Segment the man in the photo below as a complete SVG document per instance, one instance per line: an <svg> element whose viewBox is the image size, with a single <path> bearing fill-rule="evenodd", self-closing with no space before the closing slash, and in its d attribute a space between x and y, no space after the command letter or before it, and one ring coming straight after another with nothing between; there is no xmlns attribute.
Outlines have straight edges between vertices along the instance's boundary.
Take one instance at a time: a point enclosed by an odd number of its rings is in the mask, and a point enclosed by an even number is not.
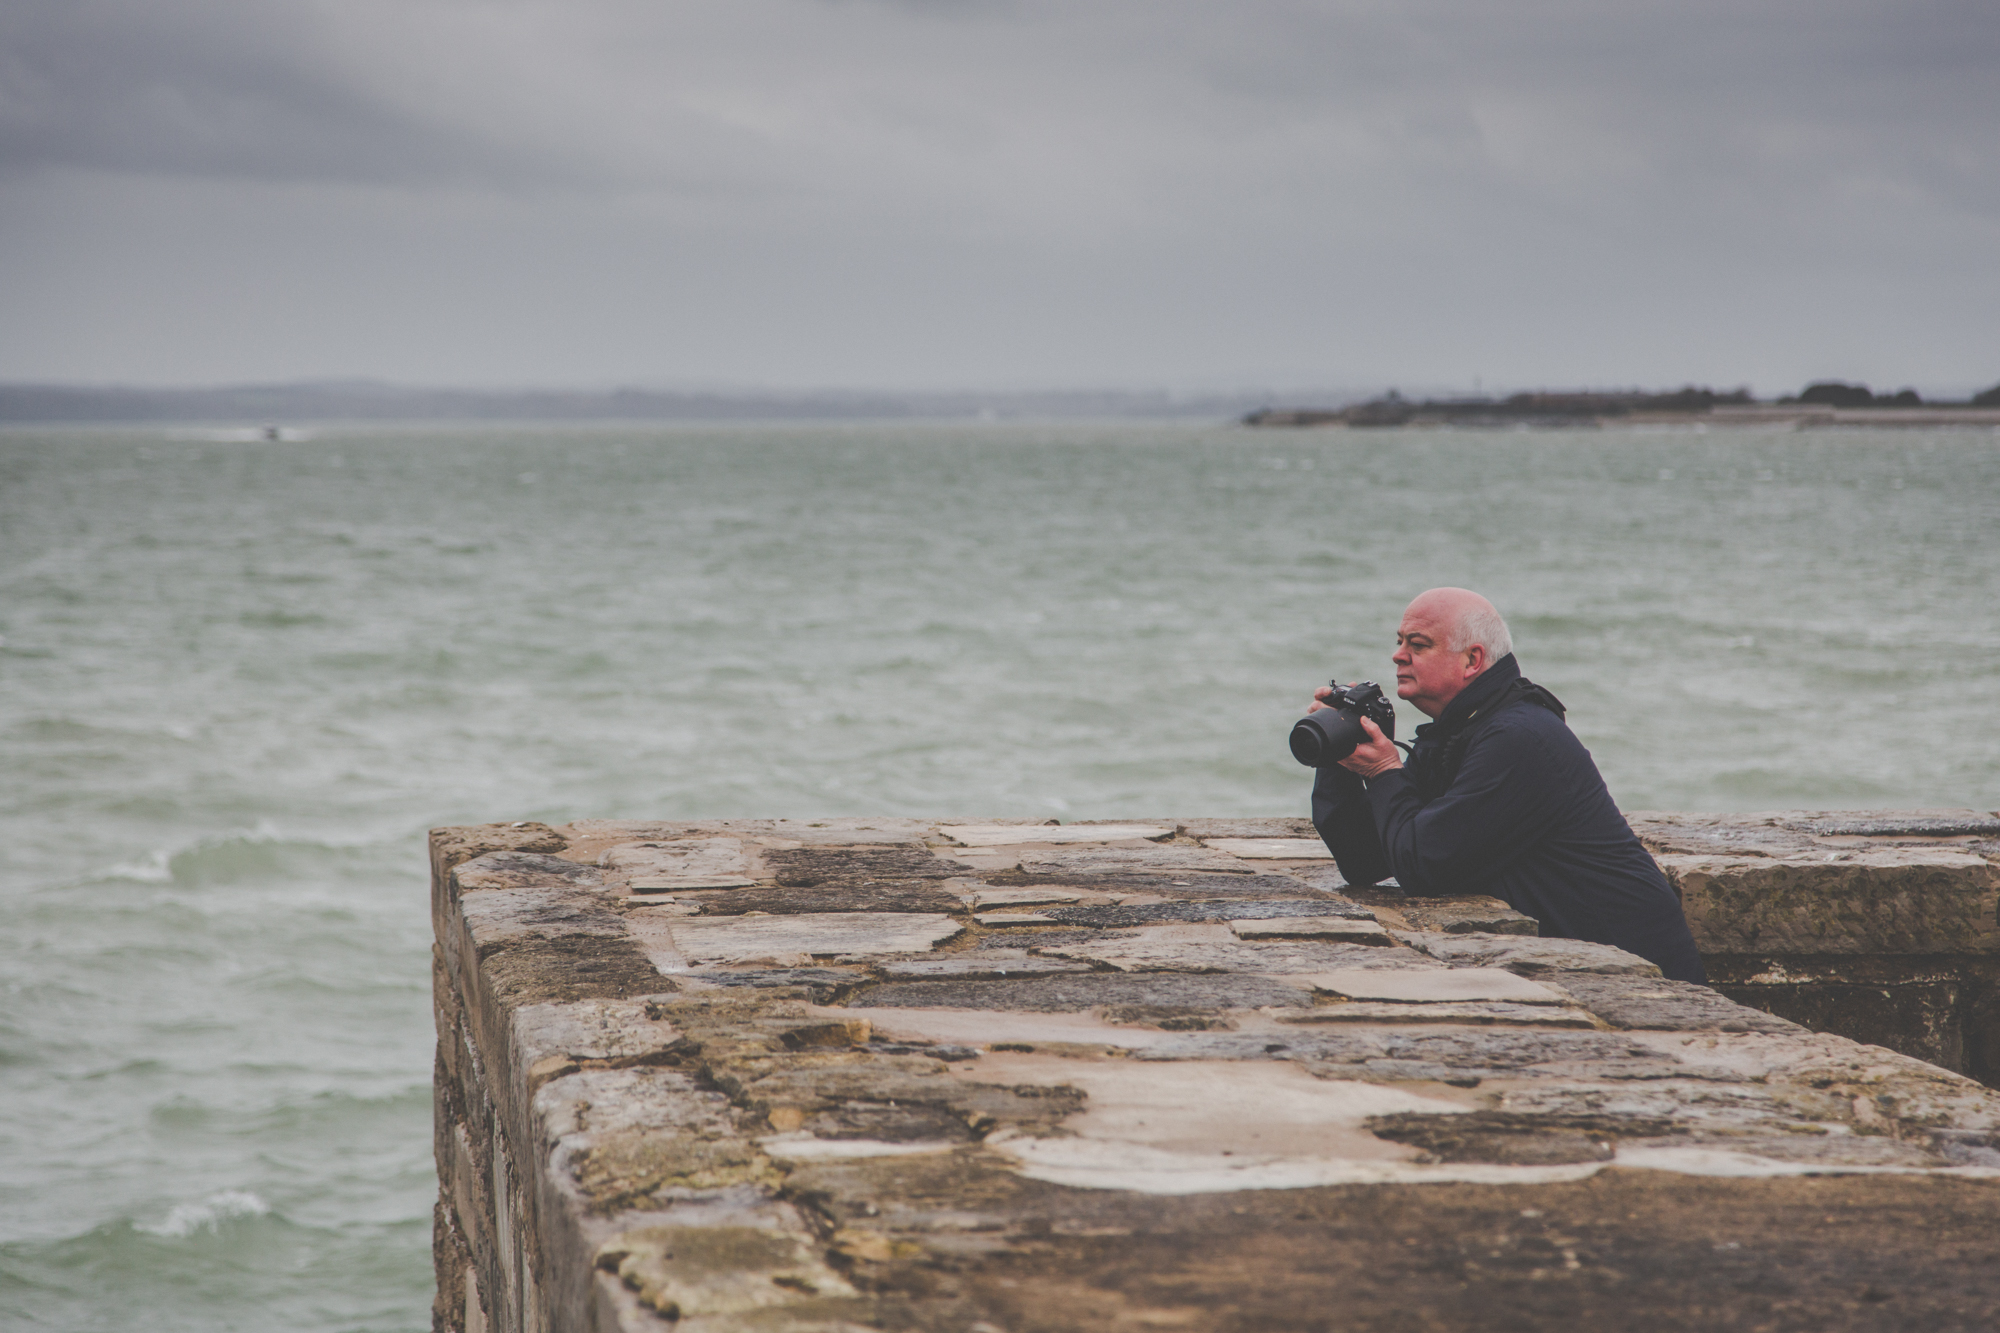
<svg viewBox="0 0 2000 1333"><path fill-rule="evenodd" d="M1350 883L1366 886L1392 876L1412 895L1490 894L1539 921L1542 935L1609 943L1657 963L1669 978L1699 982L1706 976L1677 898L1614 804L1588 752L1567 727L1560 702L1520 675L1504 620L1488 600L1462 588L1437 588L1417 596L1403 615L1394 656L1398 696L1435 721L1418 728L1407 767L1394 743L1371 720L1361 719L1366 738L1339 767L1320 769L1313 793L1313 821ZM1308 711L1318 711L1331 688L1322 687Z"/></svg>

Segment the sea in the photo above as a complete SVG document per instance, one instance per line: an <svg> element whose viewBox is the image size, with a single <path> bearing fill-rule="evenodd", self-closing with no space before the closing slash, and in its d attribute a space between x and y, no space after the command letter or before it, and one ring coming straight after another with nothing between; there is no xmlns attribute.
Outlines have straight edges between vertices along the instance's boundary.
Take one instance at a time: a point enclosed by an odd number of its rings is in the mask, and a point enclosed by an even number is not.
<svg viewBox="0 0 2000 1333"><path fill-rule="evenodd" d="M0 1319L7 1329L409 1333L429 1327L432 1067L425 836L430 826L483 821L875 814L1057 818L1304 814L1310 784L1284 739L1315 685L1384 678L1400 608L1433 584L1480 589L1509 617L1523 670L1556 692L1625 809L2000 807L2000 434L1986 430L1281 431L1196 423L984 424L341 426L256 430L9 428L0 435Z"/></svg>

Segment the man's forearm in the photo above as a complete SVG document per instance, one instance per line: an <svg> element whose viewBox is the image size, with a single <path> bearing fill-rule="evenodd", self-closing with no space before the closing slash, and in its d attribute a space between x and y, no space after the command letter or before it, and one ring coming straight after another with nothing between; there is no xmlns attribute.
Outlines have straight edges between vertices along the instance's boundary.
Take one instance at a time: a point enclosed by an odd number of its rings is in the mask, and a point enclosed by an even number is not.
<svg viewBox="0 0 2000 1333"><path fill-rule="evenodd" d="M1365 887L1392 875L1360 777L1338 767L1319 770L1312 795L1313 822L1348 883Z"/></svg>
<svg viewBox="0 0 2000 1333"><path fill-rule="evenodd" d="M1417 850L1417 820L1423 806L1405 768L1395 768L1366 781L1364 796L1386 874L1394 874L1405 893L1424 895L1447 891L1433 886Z"/></svg>

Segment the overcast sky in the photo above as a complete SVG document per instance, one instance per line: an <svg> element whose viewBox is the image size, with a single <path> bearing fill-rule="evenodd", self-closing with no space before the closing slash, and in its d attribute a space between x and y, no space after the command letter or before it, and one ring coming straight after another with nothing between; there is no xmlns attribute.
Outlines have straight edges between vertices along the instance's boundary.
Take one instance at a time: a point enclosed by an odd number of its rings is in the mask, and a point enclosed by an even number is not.
<svg viewBox="0 0 2000 1333"><path fill-rule="evenodd" d="M1993 0L1290 0L7 0L0 8L0 379L175 384L361 375L428 384L1056 387L1751 385L1768 396L1828 375L1938 393L2000 382L2000 5Z"/></svg>

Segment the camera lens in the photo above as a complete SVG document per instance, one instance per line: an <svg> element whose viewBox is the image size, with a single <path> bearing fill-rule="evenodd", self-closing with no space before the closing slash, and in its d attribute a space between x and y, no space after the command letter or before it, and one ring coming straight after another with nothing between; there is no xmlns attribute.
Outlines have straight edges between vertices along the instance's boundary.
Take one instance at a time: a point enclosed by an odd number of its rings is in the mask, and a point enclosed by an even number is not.
<svg viewBox="0 0 2000 1333"><path fill-rule="evenodd" d="M1358 720L1358 711L1351 709L1323 709L1299 719L1292 730L1289 740L1291 751L1301 765L1314 768L1331 767L1352 753L1365 736Z"/></svg>

